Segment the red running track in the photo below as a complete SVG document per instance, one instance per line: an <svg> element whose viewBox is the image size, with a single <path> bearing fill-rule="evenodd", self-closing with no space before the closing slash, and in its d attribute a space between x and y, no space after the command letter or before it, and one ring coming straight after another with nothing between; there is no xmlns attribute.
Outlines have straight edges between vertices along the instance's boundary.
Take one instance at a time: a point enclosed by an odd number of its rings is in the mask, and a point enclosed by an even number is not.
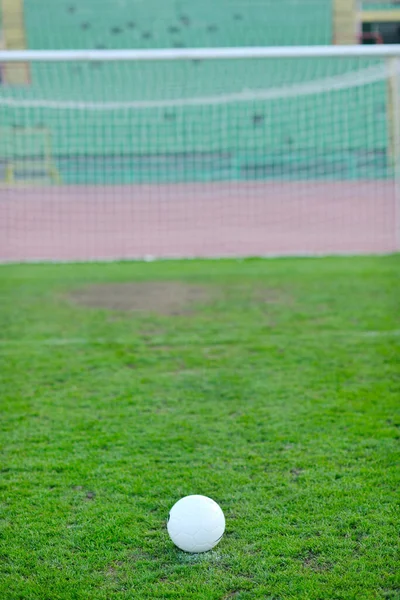
<svg viewBox="0 0 400 600"><path fill-rule="evenodd" d="M0 188L0 261L124 259L147 257L195 257L383 253L397 251L395 192L394 181L372 180L368 181L231 182L227 183L215 182L149 185L101 186L56 186L21 188Z"/></svg>

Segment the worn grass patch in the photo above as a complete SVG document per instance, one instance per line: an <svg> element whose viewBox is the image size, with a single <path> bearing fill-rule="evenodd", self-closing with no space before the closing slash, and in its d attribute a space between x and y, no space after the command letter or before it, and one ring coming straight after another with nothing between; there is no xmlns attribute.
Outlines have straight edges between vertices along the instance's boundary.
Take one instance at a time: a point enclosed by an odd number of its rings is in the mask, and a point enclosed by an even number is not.
<svg viewBox="0 0 400 600"><path fill-rule="evenodd" d="M266 304L285 304L291 301L290 295L282 289L270 289L261 285L248 286L231 284L219 285L215 283L202 285L179 281L142 281L136 282L90 284L68 291L65 298L77 306L123 312L130 311L149 314L173 316L190 314L207 306L216 309L220 303L235 305L240 303L243 308L257 304L261 307Z"/></svg>
<svg viewBox="0 0 400 600"><path fill-rule="evenodd" d="M216 290L209 286L192 285L188 283L173 281L167 281L161 282L153 281L151 282L135 282L99 284L86 285L70 292L67 297L77 305L93 308L121 311L137 311L147 313L154 313L162 315L174 315L185 313L195 306L207 304L216 296Z"/></svg>
<svg viewBox="0 0 400 600"><path fill-rule="evenodd" d="M0 378L1 400L0 439L0 597L9 600L208 599L399 599L400 584L398 567L400 402L400 261L398 256L382 258L170 262L142 264L4 266L0 268ZM168 539L165 524L170 507L184 494L199 493L211 496L225 509L227 533L213 552L190 556L176 549ZM114 301L104 298L113 289Z"/></svg>

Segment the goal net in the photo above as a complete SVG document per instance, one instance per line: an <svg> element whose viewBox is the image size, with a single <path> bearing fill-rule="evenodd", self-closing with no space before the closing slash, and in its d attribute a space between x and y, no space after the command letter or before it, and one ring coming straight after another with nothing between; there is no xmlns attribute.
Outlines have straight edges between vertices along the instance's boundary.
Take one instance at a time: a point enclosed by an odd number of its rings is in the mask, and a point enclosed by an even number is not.
<svg viewBox="0 0 400 600"><path fill-rule="evenodd" d="M357 47L350 49L336 47L182 50L0 53L0 63L30 64L31 80L30 86L0 86L0 261L49 260L81 260L156 257L193 257L388 252L398 249L396 197L399 175L399 71L396 48Z"/></svg>

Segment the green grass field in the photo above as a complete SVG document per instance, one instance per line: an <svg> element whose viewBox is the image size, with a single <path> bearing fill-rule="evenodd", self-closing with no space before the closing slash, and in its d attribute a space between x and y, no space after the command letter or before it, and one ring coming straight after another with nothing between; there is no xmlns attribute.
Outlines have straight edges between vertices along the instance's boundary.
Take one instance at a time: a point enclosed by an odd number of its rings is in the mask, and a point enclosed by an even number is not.
<svg viewBox="0 0 400 600"><path fill-rule="evenodd" d="M400 599L398 513L400 417L400 255L387 257L65 265L9 266L0 267L0 338L1 432L0 599L5 600L196 599L200 600L297 599ZM207 494L220 504L227 518L227 533L214 551L201 555L188 555L174 548L165 529L169 508L182 496L193 493ZM143 302L150 312L127 311ZM113 310L106 308L111 302L105 290L114 290ZM158 282L154 289L144 282Z"/></svg>

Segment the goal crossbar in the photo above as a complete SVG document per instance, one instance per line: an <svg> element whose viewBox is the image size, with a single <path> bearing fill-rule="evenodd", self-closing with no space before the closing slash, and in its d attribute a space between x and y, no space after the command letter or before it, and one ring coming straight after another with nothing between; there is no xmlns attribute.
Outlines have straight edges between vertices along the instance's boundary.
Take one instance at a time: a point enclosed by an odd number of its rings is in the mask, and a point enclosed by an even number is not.
<svg viewBox="0 0 400 600"><path fill-rule="evenodd" d="M244 59L311 58L316 57L325 58L342 57L387 58L400 57L400 43L391 45L313 46L269 47L241 47L207 48L164 49L86 50L6 50L0 51L0 62L42 62L125 61L142 61L203 60Z"/></svg>

